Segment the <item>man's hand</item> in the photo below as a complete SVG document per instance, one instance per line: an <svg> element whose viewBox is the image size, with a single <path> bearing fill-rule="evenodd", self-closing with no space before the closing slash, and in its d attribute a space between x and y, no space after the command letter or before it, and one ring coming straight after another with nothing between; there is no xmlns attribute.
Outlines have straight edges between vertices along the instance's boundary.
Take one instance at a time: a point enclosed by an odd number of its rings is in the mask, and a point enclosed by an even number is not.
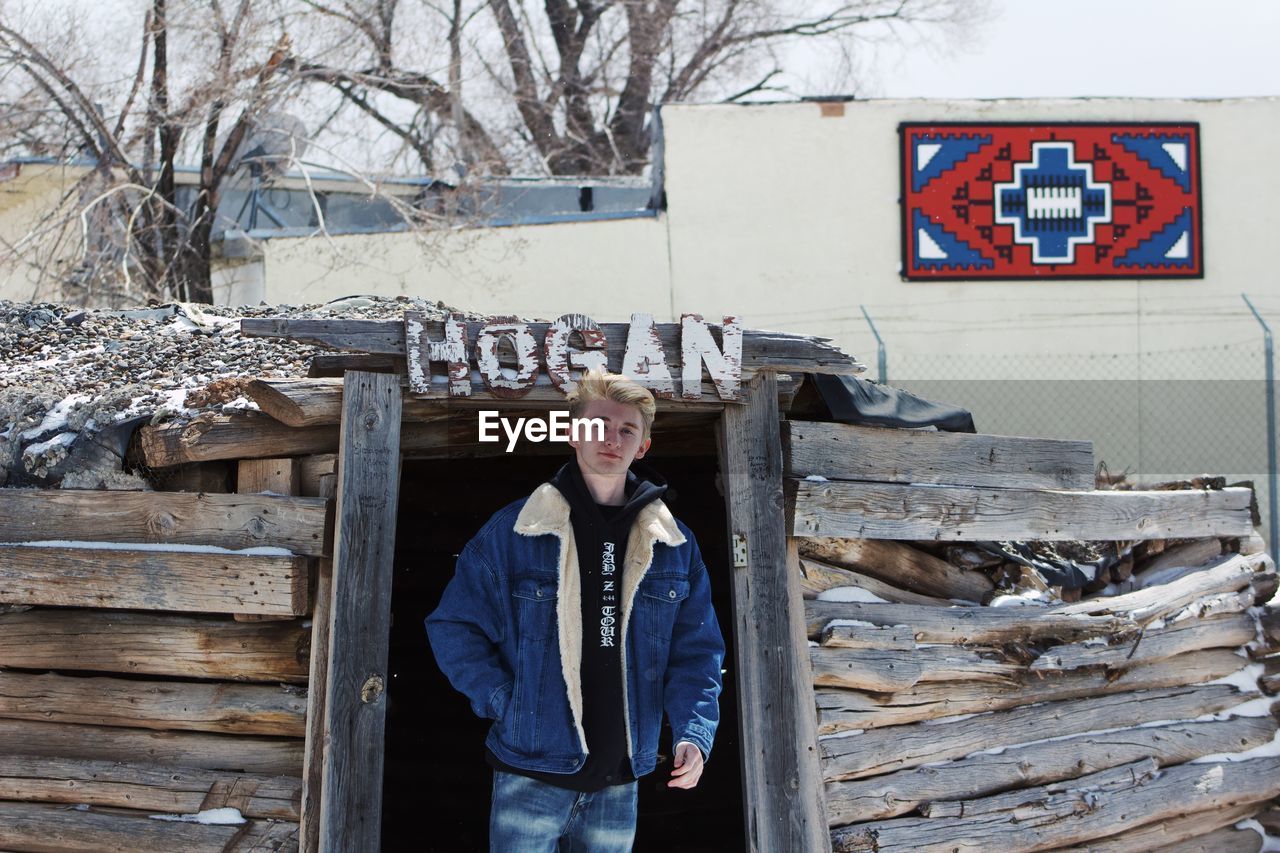
<svg viewBox="0 0 1280 853"><path fill-rule="evenodd" d="M704 761L700 750L694 743L683 741L676 746L672 774L673 778L668 782L668 787L676 788L691 789L697 785L704 767Z"/></svg>

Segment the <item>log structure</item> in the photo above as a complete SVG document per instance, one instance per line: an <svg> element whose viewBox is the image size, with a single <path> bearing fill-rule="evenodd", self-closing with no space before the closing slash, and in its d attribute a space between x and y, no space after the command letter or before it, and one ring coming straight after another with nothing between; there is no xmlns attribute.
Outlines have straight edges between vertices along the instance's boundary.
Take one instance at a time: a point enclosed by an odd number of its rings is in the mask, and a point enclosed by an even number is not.
<svg viewBox="0 0 1280 853"><path fill-rule="evenodd" d="M299 849L305 736L312 634L309 622L316 560L331 553L330 507L304 479L320 466L303 456L272 458L257 452L245 454L237 473L239 492L227 492L233 477L193 477L200 467L185 467L186 477L157 476L174 491L124 492L0 489L0 850L286 851Z"/></svg>
<svg viewBox="0 0 1280 853"><path fill-rule="evenodd" d="M734 611L718 617L733 627L747 846L752 850L1135 850L1259 849L1260 838L1242 819L1280 834L1280 762L1271 696L1280 691L1280 617L1267 604L1278 587L1274 568L1252 524L1249 491L1209 477L1180 488L1127 491L1096 487L1091 442L867 427L787 417L820 413L807 373L857 374L862 367L823 339L743 328L730 358L704 374L681 356L714 354L727 329L684 347L685 324L648 324L647 366L680 380L658 403L660 428L677 456L719 455L731 566L721 566ZM245 319L242 334L312 343L349 354L316 356L308 375L242 381L255 410L218 410L140 426L129 454L157 491L116 493L0 488L0 850L374 851L379 846L392 575L400 458L468 458L507 452L476 439L474 410L486 406L526 415L564 407L565 329L546 323L517 324L510 335L546 348L515 399L500 374L529 367L474 319L465 324L466 341L488 340L475 365L434 358L437 383L469 384L474 394L445 396L412 369L414 350L448 349L443 324L425 320L408 346L403 320L295 320ZM609 348L586 346L617 372L632 357L624 324L599 324ZM448 499L491 512L482 489L457 489ZM163 820L218 811L230 824ZM525 442L521 453L565 452Z"/></svg>
<svg viewBox="0 0 1280 853"><path fill-rule="evenodd" d="M1248 489L1094 491L1088 443L904 431L793 421L784 430L791 533L799 544L827 815L836 851L1260 849L1259 833L1234 827L1280 794L1280 760L1272 757L1278 724L1266 694L1274 693L1279 619L1265 605L1275 590L1274 565L1252 542ZM1073 588L1051 569L1070 564L1085 582ZM995 549L988 540L1021 542L1023 547ZM1063 560L1060 552L1111 558Z"/></svg>

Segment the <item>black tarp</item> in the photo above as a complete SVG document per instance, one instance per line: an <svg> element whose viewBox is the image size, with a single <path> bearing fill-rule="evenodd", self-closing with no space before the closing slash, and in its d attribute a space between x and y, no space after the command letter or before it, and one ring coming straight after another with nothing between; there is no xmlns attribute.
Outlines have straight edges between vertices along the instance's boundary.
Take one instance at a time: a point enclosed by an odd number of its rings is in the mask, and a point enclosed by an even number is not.
<svg viewBox="0 0 1280 853"><path fill-rule="evenodd" d="M902 428L921 428L933 426L942 431L975 433L976 429L971 412L955 406L925 400L905 390L877 384L857 377L814 374L813 379L834 420L845 423Z"/></svg>

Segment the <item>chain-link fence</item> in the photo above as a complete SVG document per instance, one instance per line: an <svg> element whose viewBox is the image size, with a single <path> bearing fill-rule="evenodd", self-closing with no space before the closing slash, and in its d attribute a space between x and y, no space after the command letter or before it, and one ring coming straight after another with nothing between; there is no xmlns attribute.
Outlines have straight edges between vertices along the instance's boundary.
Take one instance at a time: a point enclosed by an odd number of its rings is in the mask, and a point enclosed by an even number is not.
<svg viewBox="0 0 1280 853"><path fill-rule="evenodd" d="M1267 406L1264 347L1260 341L1166 351L1125 354L971 354L949 356L887 351L888 382L928 399L958 405L971 410L980 433L1093 440L1096 463L1111 475L1125 474L1129 483L1148 484L1208 474L1226 477L1228 482L1250 481L1256 489L1265 536L1272 541L1267 529L1269 469L1267 449ZM1230 377L1197 379L1179 378L1189 376Z"/></svg>

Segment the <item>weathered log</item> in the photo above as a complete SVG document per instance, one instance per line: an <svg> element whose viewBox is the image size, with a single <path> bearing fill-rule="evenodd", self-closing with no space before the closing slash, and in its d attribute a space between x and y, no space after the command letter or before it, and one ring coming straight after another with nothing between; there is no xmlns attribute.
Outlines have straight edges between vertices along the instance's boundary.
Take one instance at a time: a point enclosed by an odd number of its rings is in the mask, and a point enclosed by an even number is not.
<svg viewBox="0 0 1280 853"><path fill-rule="evenodd" d="M141 762L213 770L224 770L268 775L299 776L302 771L303 742L295 738L249 737L212 734L13 720L0 718L0 754L120 762Z"/></svg>
<svg viewBox="0 0 1280 853"><path fill-rule="evenodd" d="M300 690L253 685L129 680L99 677L74 677L0 672L0 716L5 718L172 730L184 730L302 737L304 730L306 696Z"/></svg>
<svg viewBox="0 0 1280 853"><path fill-rule="evenodd" d="M834 851L890 853L897 851L929 851L1044 850L1088 841L1192 812L1228 808L1242 802L1261 801L1280 793L1280 758L1259 758L1232 763L1185 764L1167 768L1153 778L1136 777L1127 787L1115 788L1098 797L1079 789L1048 794L1042 787L1020 792L1022 803L1016 810L985 814L981 801L965 801L976 818L903 818L865 823L833 831L832 838Z"/></svg>
<svg viewBox="0 0 1280 853"><path fill-rule="evenodd" d="M42 609L0 616L0 667L31 669L60 669L247 681L306 682L311 632L298 621L245 624L213 617L195 617L148 613Z"/></svg>
<svg viewBox="0 0 1280 853"><path fill-rule="evenodd" d="M819 744L824 764L824 777L829 781L856 779L890 773L931 762L955 759L995 746L1028 743L1050 735L1061 737L1114 728L1117 721L1135 725L1154 721L1188 719L1224 711L1252 698L1232 686L1219 684L1194 687L1179 687L1113 694L1032 705L959 720L919 723L868 730L857 735L821 739ZM992 743L993 732L999 732L1000 744Z"/></svg>
<svg viewBox="0 0 1280 853"><path fill-rule="evenodd" d="M303 793L299 831L299 845L302 853L318 853L320 841L320 812L322 796L325 745L324 726L328 679L333 568L331 559L321 558L317 564L315 599L312 621L310 673L308 683L308 702L306 716L306 747L303 763ZM336 495L337 471L321 475L317 483L317 493L328 498Z"/></svg>
<svg viewBox="0 0 1280 853"><path fill-rule="evenodd" d="M299 556L263 556L228 553L21 546L0 546L0 602L21 604L220 613L258 613L280 615L304 615L308 609L308 558Z"/></svg>
<svg viewBox="0 0 1280 853"><path fill-rule="evenodd" d="M792 535L799 537L852 537L901 540L926 539L957 541L994 540L1137 540L1175 536L1245 536L1253 529L1248 507L1252 491L1241 488L1206 491L1139 492L1135 491L1054 491L789 480L789 494L794 506Z"/></svg>
<svg viewBox="0 0 1280 853"><path fill-rule="evenodd" d="M1169 548L1158 554L1139 562L1135 567L1135 572L1142 580L1144 586L1166 581L1157 580L1170 569L1197 567L1217 558L1222 554L1221 540L1215 538L1204 538Z"/></svg>
<svg viewBox="0 0 1280 853"><path fill-rule="evenodd" d="M335 538L329 623L328 677L326 683L319 847L324 850L363 850L378 847L382 803L386 694L390 678L387 666L395 537L400 476L401 390L396 377L386 374L350 372L344 377L341 446L339 452Z"/></svg>
<svg viewBox="0 0 1280 853"><path fill-rule="evenodd" d="M1248 817L1257 810L1259 804L1250 802L1221 808L1181 815L1067 849L1081 853L1145 853L1156 850L1166 853L1255 853L1262 847L1262 838L1255 831L1234 829L1232 825Z"/></svg>
<svg viewBox="0 0 1280 853"><path fill-rule="evenodd" d="M849 586L858 587L888 602L932 606L951 606L951 601L906 590L867 575L812 559L800 558L801 588L806 599L813 599L826 590Z"/></svg>
<svg viewBox="0 0 1280 853"><path fill-rule="evenodd" d="M276 318L246 318L241 320L241 333L247 337L283 338L334 349L374 354L406 356L405 328L403 320L328 320ZM768 330L745 328L742 333L742 380L744 384L758 371L858 375L866 369L850 356L831 344L829 338ZM629 323L599 323L608 345L609 370L621 372L624 345L628 339ZM680 323L655 323L653 327L668 357L673 376L679 376ZM432 340L444 340L444 325L442 320L424 320L423 325ZM528 327L535 340L543 341L550 323L529 321ZM467 341L475 341L484 322L466 321Z"/></svg>
<svg viewBox="0 0 1280 853"><path fill-rule="evenodd" d="M982 651L945 646L930 646L907 651L887 649L856 649L820 647L810 649L815 685L848 688L878 692L891 692L904 690L918 683L931 682L979 681L998 683L1010 683L1026 671L1026 667L993 651Z"/></svg>
<svg viewBox="0 0 1280 853"><path fill-rule="evenodd" d="M827 784L827 814L831 826L903 815L926 803L968 798L1071 778L1151 757L1163 767L1212 754L1247 750L1270 742L1276 731L1276 721L1268 717L1251 717L1214 721L1177 723L1061 737L1055 727L1042 730L1062 739L1006 748L990 753L977 753L954 761L910 769L872 778L832 782ZM993 720L990 732L1004 733Z"/></svg>
<svg viewBox="0 0 1280 853"><path fill-rule="evenodd" d="M799 547L801 555L869 575L892 585L937 598L979 602L995 587L984 574L959 569L946 562L903 543L865 539L833 538L801 540Z"/></svg>
<svg viewBox="0 0 1280 853"><path fill-rule="evenodd" d="M262 412L244 412L230 415L208 413L200 415L188 422L179 421L144 427L140 430L141 447L147 466L163 467L191 462L218 460L300 456L334 451L338 444L338 429L336 424L302 428L291 427Z"/></svg>
<svg viewBox="0 0 1280 853"><path fill-rule="evenodd" d="M1058 795L1086 792L1091 796L1103 797L1155 778L1159 769L1156 761L1149 756L1123 765L1029 789L1018 789L982 798L926 803L921 807L921 814L928 818L940 819L973 818L1006 816L1018 809L1035 805Z"/></svg>
<svg viewBox="0 0 1280 853"><path fill-rule="evenodd" d="M1201 649L1235 647L1242 646L1254 640L1256 629L1254 619L1244 612L1206 619L1177 622L1162 628L1145 630L1135 635L1118 635L1110 638L1112 644L1090 640L1052 647L1039 656L1031 665L1032 671L1058 671L1090 666L1126 667Z"/></svg>
<svg viewBox="0 0 1280 853"><path fill-rule="evenodd" d="M1138 624L1124 617L1108 615L1065 614L1056 609L1026 608L994 608L973 606L939 607L848 602L806 601L804 605L808 635L815 640L832 620L852 620L882 626L904 625L910 628L917 642L986 645L994 645L1010 642L1029 642L1044 639L1074 639L1136 630Z"/></svg>
<svg viewBox="0 0 1280 853"><path fill-rule="evenodd" d="M1122 614L1140 622L1148 622L1168 615L1205 596L1239 591L1249 587L1253 576L1263 571L1274 571L1270 558L1265 554L1251 555L1236 555L1220 564L1200 572L1196 572L1164 585L1142 589L1116 596L1093 598L1055 608L1056 612L1064 614Z"/></svg>
<svg viewBox="0 0 1280 853"><path fill-rule="evenodd" d="M254 495L169 492L112 492L109 500L103 500L101 492L74 490L38 490L0 489L0 543L42 540L127 543L157 543L214 546L235 550L265 546L284 548L294 553L314 556L327 553L324 501L312 498Z"/></svg>
<svg viewBox="0 0 1280 853"><path fill-rule="evenodd" d="M198 823L152 820L145 814L125 814L77 810L55 805L0 802L0 845L7 849L26 851L68 853L79 851L86 853L216 853L244 849L234 843L246 827L234 825L203 825Z"/></svg>
<svg viewBox="0 0 1280 853"><path fill-rule="evenodd" d="M301 779L294 777L241 774L137 763L0 755L0 800L76 804L80 803L176 814L188 814L215 808L236 808L246 817L298 821L301 795Z"/></svg>
<svg viewBox="0 0 1280 853"><path fill-rule="evenodd" d="M1246 537L1241 537L1239 541L1239 553L1246 554L1253 554L1260 553L1266 550L1266 541L1258 532L1254 531Z"/></svg>
<svg viewBox="0 0 1280 853"><path fill-rule="evenodd" d="M910 650L917 647L910 628L902 626L841 625L827 628L822 633L820 642L823 647L832 648L894 650Z"/></svg>
<svg viewBox="0 0 1280 853"><path fill-rule="evenodd" d="M1068 699L1134 690L1153 689L1198 683L1224 677L1240 669L1242 659L1229 650L1209 650L1194 652L1112 673L1091 669L1045 674L1043 678L1030 675L1014 686L974 682L921 683L894 694L873 694L850 690L824 689L815 691L819 714L819 734L833 733L845 729L865 729L915 722L947 716L1012 708L1027 703Z"/></svg>
<svg viewBox="0 0 1280 853"><path fill-rule="evenodd" d="M804 642L797 543L788 537L779 511L782 460L778 442L779 421L773 400L773 378L766 375L747 384L745 406L727 408L718 432L719 462L724 478L727 524L746 544L746 565L735 569L730 579L734 600L740 603L734 617L734 639L738 661L737 688L742 706L770 710L766 713L743 715L739 738L743 754L754 758L743 765L744 819L756 847L766 850L823 850L827 837L812 707L812 673Z"/></svg>
<svg viewBox="0 0 1280 853"><path fill-rule="evenodd" d="M898 483L920 483L1031 489L1093 489L1093 442L933 431L890 429L823 422L790 421L783 426L784 476L801 478L816 474L830 479Z"/></svg>

